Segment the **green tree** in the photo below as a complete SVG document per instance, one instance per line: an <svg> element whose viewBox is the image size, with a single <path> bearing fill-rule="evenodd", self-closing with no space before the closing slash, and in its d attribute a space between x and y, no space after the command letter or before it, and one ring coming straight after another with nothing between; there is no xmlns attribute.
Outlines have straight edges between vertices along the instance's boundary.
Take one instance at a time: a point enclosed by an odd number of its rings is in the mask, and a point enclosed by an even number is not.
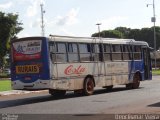
<svg viewBox="0 0 160 120"><path fill-rule="evenodd" d="M151 46L153 47L154 46L153 41L154 43L153 38L154 40L153 32L152 28L142 28L140 31L140 33L138 39L135 40L145 41Z"/></svg>
<svg viewBox="0 0 160 120"><path fill-rule="evenodd" d="M139 40L140 32L140 30L138 29L131 29L129 33L128 32L128 36L125 37L132 39Z"/></svg>
<svg viewBox="0 0 160 120"><path fill-rule="evenodd" d="M106 38L106 37L111 38L123 38L124 37L122 33L120 31L116 30L105 30L101 32L100 33L96 33L92 34L92 37L99 37L99 34L100 34L101 37Z"/></svg>
<svg viewBox="0 0 160 120"><path fill-rule="evenodd" d="M159 49L160 49L160 26L156 26L156 48Z"/></svg>
<svg viewBox="0 0 160 120"><path fill-rule="evenodd" d="M4 57L8 52L9 54L10 44L11 39L16 38L16 36L23 28L21 27L22 23L19 23L18 20L18 15L16 14L8 13L8 14L1 12L0 13L0 67L3 67L4 59Z"/></svg>
<svg viewBox="0 0 160 120"><path fill-rule="evenodd" d="M120 31L123 36L123 38L128 38L129 34L131 30L130 28L122 27L118 27L114 29L118 31L119 31L119 33Z"/></svg>
<svg viewBox="0 0 160 120"><path fill-rule="evenodd" d="M134 39L138 41L146 41L149 45L150 46L153 48L154 48L154 29L153 27L149 28L135 29L128 28L124 27L118 27L113 30L105 30L101 32L100 31L100 35L101 37L110 38L119 38ZM158 26L155 27L156 31L156 49L159 49L160 47L160 27ZM92 34L92 37L98 37L99 35L99 33L96 33Z"/></svg>

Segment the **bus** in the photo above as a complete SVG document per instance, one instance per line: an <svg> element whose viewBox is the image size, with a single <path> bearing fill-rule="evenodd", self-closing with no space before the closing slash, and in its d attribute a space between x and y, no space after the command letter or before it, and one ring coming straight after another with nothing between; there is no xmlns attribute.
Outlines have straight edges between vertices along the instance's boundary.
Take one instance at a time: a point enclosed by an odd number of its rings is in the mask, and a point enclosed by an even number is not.
<svg viewBox="0 0 160 120"><path fill-rule="evenodd" d="M79 37L65 36L51 35L48 37L28 37L16 39L11 41L11 74L12 88L19 90L42 90L47 89L51 95L62 96L66 94L66 91L74 91L75 94L79 94L92 95L96 87L102 87L110 90L116 85L125 85L127 89L135 89L139 87L141 81L146 80L152 80L152 71L150 55L150 48L147 42L141 41L136 41L133 39L102 38L92 37Z"/></svg>

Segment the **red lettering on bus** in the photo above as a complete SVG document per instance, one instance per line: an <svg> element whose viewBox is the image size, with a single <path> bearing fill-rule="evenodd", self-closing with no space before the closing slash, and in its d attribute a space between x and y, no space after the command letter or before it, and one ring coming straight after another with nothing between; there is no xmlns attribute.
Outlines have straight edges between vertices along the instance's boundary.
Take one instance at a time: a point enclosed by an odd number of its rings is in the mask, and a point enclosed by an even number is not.
<svg viewBox="0 0 160 120"><path fill-rule="evenodd" d="M75 69L73 65L71 65L69 66L64 70L64 74L68 75L77 74L81 74L85 72L85 68L81 66L81 65L76 68Z"/></svg>

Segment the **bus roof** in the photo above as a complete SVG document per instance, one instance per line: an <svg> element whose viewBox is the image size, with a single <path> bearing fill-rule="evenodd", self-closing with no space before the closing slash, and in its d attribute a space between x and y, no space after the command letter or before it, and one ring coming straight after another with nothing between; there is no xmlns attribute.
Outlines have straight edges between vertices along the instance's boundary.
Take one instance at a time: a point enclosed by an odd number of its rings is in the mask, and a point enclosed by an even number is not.
<svg viewBox="0 0 160 120"><path fill-rule="evenodd" d="M83 43L101 43L116 44L123 44L138 45L142 45L147 46L149 47L148 43L144 41L136 41L133 39L127 39L111 38L107 38L91 37L81 37L67 36L51 35L50 36L49 41L65 42ZM38 36L40 37L36 36L38 37L34 36L36 37L26 37L13 40L10 42L14 42L24 40L31 40L40 39L44 39L48 37L44 37Z"/></svg>
<svg viewBox="0 0 160 120"><path fill-rule="evenodd" d="M101 43L116 44L125 44L140 45L144 45L149 46L147 42L143 41L136 41L133 39L127 39L111 38L107 38L91 37L81 37L67 36L51 35L50 36L50 41L55 41L64 42L68 42L83 43Z"/></svg>

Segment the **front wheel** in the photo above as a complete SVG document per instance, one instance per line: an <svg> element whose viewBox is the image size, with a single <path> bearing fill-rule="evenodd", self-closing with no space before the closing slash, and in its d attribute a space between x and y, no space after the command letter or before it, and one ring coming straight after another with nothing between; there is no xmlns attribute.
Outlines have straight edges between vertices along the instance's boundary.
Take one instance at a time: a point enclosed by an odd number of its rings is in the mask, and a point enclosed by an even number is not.
<svg viewBox="0 0 160 120"><path fill-rule="evenodd" d="M135 74L133 80L133 81L132 85L133 83L132 88L135 89L139 88L141 78L139 74Z"/></svg>
<svg viewBox="0 0 160 120"><path fill-rule="evenodd" d="M93 78L89 77L87 77L84 82L84 90L83 88L84 94L88 96L88 95L92 95L94 91L94 82Z"/></svg>
<svg viewBox="0 0 160 120"><path fill-rule="evenodd" d="M129 89L135 89L139 88L141 78L140 74L135 74L133 78L133 83L130 83L126 84L126 88Z"/></svg>

